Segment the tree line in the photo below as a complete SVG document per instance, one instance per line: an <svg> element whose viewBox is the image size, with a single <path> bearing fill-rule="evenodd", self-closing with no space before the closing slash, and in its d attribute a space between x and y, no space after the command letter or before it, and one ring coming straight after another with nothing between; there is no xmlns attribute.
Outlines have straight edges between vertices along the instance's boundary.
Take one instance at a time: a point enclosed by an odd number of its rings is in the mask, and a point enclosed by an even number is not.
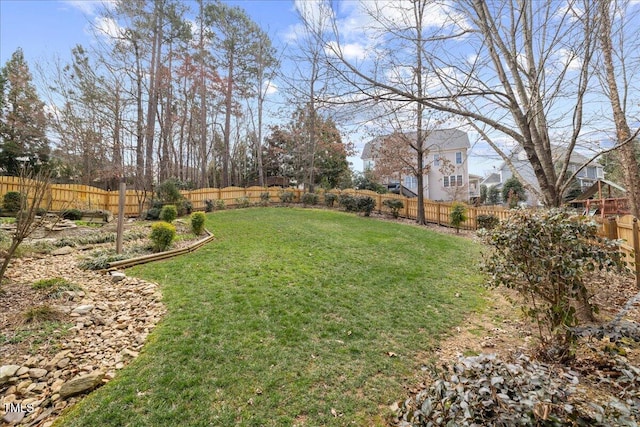
<svg viewBox="0 0 640 427"><path fill-rule="evenodd" d="M5 174L18 175L20 167L48 165L57 180L114 187L124 178L137 189L150 189L156 184L173 177L192 187L210 187L253 184L263 185L267 176L283 176L297 183L334 185L340 179L350 177L346 157L350 152L333 119L309 108L309 97L297 103L283 124L273 126L267 139L263 116L265 99L280 69L280 57L267 33L240 8L217 1L140 0L131 2L118 2L114 8L104 8L99 22L110 24L94 27L96 45L89 48L79 45L72 49L70 62L37 64L38 77L46 83L38 86L46 104L36 90L35 78L19 48L1 69L0 167ZM309 134L319 135L310 146Z"/></svg>

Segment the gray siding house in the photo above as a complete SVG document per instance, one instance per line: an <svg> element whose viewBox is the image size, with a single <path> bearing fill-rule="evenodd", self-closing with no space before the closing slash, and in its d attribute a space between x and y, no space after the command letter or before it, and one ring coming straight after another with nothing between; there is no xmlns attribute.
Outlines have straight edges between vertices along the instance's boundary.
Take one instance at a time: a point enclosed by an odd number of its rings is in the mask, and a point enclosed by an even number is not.
<svg viewBox="0 0 640 427"><path fill-rule="evenodd" d="M522 177L524 181L523 184L527 184L536 189L540 189L532 167L528 160L525 152L522 147L518 147L510 154L510 159L514 167ZM604 173L603 166L596 161L590 163L578 173L576 177L579 188L582 191L590 187L599 179L604 179ZM495 172L487 176L481 183L489 188L495 186L500 189L505 182L514 175L506 162L502 162ZM567 172L571 174L590 160L587 157L575 151L571 155ZM559 171L562 160L566 155L566 150L562 147L555 145L552 148L553 157ZM527 198L526 204L533 206L541 205L542 203L534 193L526 190Z"/></svg>

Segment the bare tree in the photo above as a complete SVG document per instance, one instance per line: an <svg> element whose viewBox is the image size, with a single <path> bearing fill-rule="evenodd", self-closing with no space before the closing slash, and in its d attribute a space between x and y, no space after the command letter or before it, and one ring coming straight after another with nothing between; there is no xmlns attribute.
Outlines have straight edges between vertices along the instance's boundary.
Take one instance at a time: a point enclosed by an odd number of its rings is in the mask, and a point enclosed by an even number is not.
<svg viewBox="0 0 640 427"><path fill-rule="evenodd" d="M316 32L318 39L322 40L329 59L344 83L355 89L364 97L378 101L417 102L431 109L452 114L469 123L511 168L515 169L505 146L498 141L504 139L514 142L524 150L536 180L535 190L547 206L560 206L563 194L578 172L567 173L571 157L583 135L587 119L597 115L585 117L585 102L591 89L591 64L597 39L597 5L588 0L569 0L560 7L556 1L468 0L449 2L430 0L413 0L411 4L420 4L430 18L422 27L423 62L431 74L424 93L412 92L391 79L380 66L380 54L407 36L403 33L388 33L369 38L366 59L358 61L348 56L355 49L341 29L340 12L335 4L330 6L326 14L333 22L332 31ZM385 21L385 16L397 16L397 10L410 2L372 2L360 2L375 26ZM560 160L552 150L554 145L561 145L564 149Z"/></svg>
<svg viewBox="0 0 640 427"><path fill-rule="evenodd" d="M21 207L16 216L16 229L12 236L10 245L5 254L0 270L0 290L1 288L3 279L8 267L18 248L36 229L42 226L45 220L45 216L37 216L41 210L48 211L51 205L50 190L50 173L47 168L42 168L35 172L31 168L27 168L23 166L20 171L19 178L19 188Z"/></svg>
<svg viewBox="0 0 640 427"><path fill-rule="evenodd" d="M628 94L630 79L625 49L626 48L624 35L627 30L625 23L631 22L627 16L625 4L609 0L599 0L601 23L599 32L604 71L604 84L611 105L616 131L616 145L625 184L632 214L640 218L640 170L634 149L633 140L638 134L638 130L632 132L627 119L628 103ZM619 39L615 46L611 37L615 36L612 20L616 18L622 22L618 31ZM617 71L621 72L622 86L620 89L617 81ZM621 65L616 68L615 56ZM637 20L638 15L633 14Z"/></svg>

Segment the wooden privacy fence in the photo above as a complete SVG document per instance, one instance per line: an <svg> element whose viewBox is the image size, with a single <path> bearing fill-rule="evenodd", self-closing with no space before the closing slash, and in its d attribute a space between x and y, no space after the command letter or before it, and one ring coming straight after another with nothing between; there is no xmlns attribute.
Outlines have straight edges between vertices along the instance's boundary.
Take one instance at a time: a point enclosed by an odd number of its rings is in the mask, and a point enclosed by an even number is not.
<svg viewBox="0 0 640 427"><path fill-rule="evenodd" d="M104 190L89 186L73 184L51 184L45 201L51 211L57 211L68 209L93 210L108 210L114 213L118 212L119 191ZM230 207L248 202L254 204L262 202L262 194L269 193L269 203L279 203L282 191L292 192L297 203L305 192L301 189L273 187L261 187L255 186L246 188L239 187L209 188L182 191L183 196L192 203L194 210L205 210L207 201L224 201L225 206ZM417 199L394 194L380 194L367 190L346 189L341 191L331 190L333 194L349 194L357 196L371 196L376 202L376 210L382 213L390 213L390 209L382 203L389 199L401 199L405 207L400 212L400 216L412 219L417 218ZM148 203L152 197L152 193L139 190L127 190L125 200L125 215L130 217L139 216L142 210L148 209ZM452 204L426 200L424 204L426 220L431 223L448 226ZM501 207L468 207L467 214L468 219L461 226L466 229L476 229L478 215L493 215L504 220L508 215L508 210ZM18 177L0 176L0 197L11 191L20 191L20 181ZM320 203L324 203L324 192L319 191ZM35 185L32 181L27 180L25 185Z"/></svg>
<svg viewBox="0 0 640 427"><path fill-rule="evenodd" d="M89 186L72 184L51 184L45 201L50 210L57 211L73 208L83 210L106 210L118 213L119 192L104 190ZM224 201L225 206L234 206L248 202L253 204L264 202L262 194L269 193L269 203L279 203L281 192L288 191L293 193L295 203L300 201L304 191L292 188L283 189L279 187L254 187L244 188L239 187L213 188L206 188L181 192L185 198L191 202L194 210L205 210L208 201ZM637 219L629 215L621 218L605 221L600 234L613 239L622 239L624 242L621 249L636 272L637 281L640 288L640 275L637 271L640 266L640 238ZM380 194L367 190L346 189L341 191L331 190L335 195L344 194L372 197L376 203L376 211L391 214L391 210L383 204L385 200L396 199L402 200L404 207L399 213L402 218L417 219L418 202L416 198L408 198L395 194ZM450 215L453 204L424 200L425 218L427 222L450 227ZM467 219L460 227L472 230L477 229L477 220L480 215L491 215L503 220L509 216L509 210L499 206L489 207L479 207L467 206ZM141 211L148 208L148 202L152 197L152 193L138 190L127 190L125 200L125 215L131 217L139 216ZM0 197L10 191L20 191L20 178L0 175ZM319 191L320 203L324 203L324 192ZM26 185L34 186L34 182L27 180Z"/></svg>
<svg viewBox="0 0 640 427"><path fill-rule="evenodd" d="M621 217L612 217L604 220L601 234L610 239L620 239L622 242L620 249L624 255L626 261L636 273L636 284L639 289L640 287L640 232L638 223L638 219L629 214Z"/></svg>

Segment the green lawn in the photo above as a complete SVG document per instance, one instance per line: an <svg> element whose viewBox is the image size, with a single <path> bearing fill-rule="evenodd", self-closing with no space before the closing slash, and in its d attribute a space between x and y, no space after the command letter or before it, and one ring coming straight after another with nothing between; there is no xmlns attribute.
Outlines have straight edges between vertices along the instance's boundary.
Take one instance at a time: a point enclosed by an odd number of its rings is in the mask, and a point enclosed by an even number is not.
<svg viewBox="0 0 640 427"><path fill-rule="evenodd" d="M421 366L418 357L436 348L439 337L462 319L465 313L483 306L477 267L478 247L468 240L434 233L427 229L369 219L334 211L286 208L256 208L218 212L207 216L207 226L218 238L197 252L174 259L133 268L127 273L161 283L168 315L155 330L137 360L117 375L116 379L84 399L60 424L67 426L307 426L384 425L389 417L388 405L407 396L403 386L415 384Z"/></svg>

